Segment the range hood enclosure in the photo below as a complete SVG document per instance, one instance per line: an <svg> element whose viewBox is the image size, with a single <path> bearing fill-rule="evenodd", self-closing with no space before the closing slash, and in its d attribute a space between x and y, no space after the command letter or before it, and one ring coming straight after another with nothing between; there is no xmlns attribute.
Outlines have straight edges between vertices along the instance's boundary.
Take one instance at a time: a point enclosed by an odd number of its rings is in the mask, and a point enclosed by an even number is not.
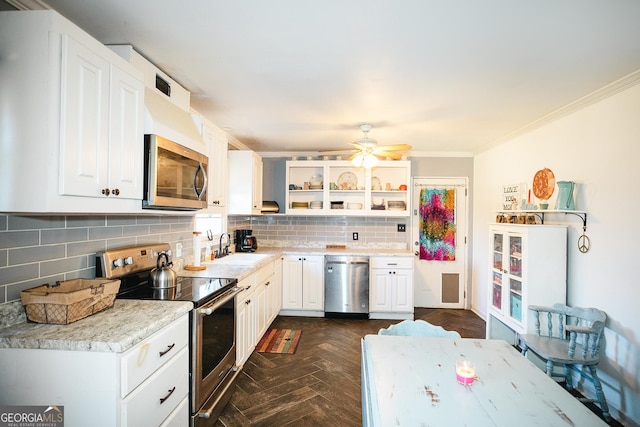
<svg viewBox="0 0 640 427"><path fill-rule="evenodd" d="M164 94L160 94L156 90L147 87L145 90L145 106L144 129L144 134L155 134L189 148L201 151L203 146L203 141L190 113L186 112L167 100Z"/></svg>
<svg viewBox="0 0 640 427"><path fill-rule="evenodd" d="M201 152L204 147L203 139L190 113L190 93L165 73L137 52L129 45L112 45L108 47L129 62L143 73L145 88L145 107L144 134L155 134L184 146ZM164 83L168 84L170 89L167 95L156 87L158 77Z"/></svg>

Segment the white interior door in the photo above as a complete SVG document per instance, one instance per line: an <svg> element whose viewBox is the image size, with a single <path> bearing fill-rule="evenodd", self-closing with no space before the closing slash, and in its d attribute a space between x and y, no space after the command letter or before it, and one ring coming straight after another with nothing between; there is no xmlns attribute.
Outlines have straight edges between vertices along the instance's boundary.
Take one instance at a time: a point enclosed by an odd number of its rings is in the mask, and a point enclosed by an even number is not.
<svg viewBox="0 0 640 427"><path fill-rule="evenodd" d="M412 243L416 258L414 273L414 303L416 307L442 308L466 308L467 228L468 224L467 201L468 178L438 178L414 177L412 184L412 218L411 223Z"/></svg>

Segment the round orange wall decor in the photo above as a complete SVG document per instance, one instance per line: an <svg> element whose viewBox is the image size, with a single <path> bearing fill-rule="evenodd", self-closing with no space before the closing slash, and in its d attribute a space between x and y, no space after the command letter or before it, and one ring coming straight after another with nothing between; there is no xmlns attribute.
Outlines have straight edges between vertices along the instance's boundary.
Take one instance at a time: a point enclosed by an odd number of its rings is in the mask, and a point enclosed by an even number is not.
<svg viewBox="0 0 640 427"><path fill-rule="evenodd" d="M535 196L539 199L544 200L548 200L554 192L555 186L555 177L552 171L547 168L543 168L545 169L540 170L534 175L532 188Z"/></svg>

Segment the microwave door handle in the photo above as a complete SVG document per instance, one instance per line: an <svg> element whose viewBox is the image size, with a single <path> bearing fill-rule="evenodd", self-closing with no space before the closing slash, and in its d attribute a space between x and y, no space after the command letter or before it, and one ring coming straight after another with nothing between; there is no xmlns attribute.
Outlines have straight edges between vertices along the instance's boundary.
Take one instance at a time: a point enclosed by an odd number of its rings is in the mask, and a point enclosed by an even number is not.
<svg viewBox="0 0 640 427"><path fill-rule="evenodd" d="M198 198L198 200L201 200L202 196L205 194L207 187L208 182L208 178L203 166L202 163L199 163L198 166L194 175L194 179L193 184L195 192ZM201 191L198 191L197 183L198 173L202 173L204 180L203 185Z"/></svg>

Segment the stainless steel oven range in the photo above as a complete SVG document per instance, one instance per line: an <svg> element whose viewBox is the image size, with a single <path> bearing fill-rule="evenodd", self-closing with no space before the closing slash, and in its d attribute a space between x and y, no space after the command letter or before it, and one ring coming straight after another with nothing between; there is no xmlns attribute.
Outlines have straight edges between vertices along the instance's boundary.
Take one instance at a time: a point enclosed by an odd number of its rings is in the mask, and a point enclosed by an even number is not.
<svg viewBox="0 0 640 427"><path fill-rule="evenodd" d="M233 390L232 386L240 370L235 364L236 354L235 295L239 292L236 279L223 278L177 277L175 288L172 292L152 286L151 279L153 269L157 267L159 256L168 262L170 268L170 244L163 243L123 248L98 253L96 261L96 277L120 278L121 286L117 298L138 299L166 299L193 302L194 308L190 314L190 400L191 426L213 426L230 398Z"/></svg>

